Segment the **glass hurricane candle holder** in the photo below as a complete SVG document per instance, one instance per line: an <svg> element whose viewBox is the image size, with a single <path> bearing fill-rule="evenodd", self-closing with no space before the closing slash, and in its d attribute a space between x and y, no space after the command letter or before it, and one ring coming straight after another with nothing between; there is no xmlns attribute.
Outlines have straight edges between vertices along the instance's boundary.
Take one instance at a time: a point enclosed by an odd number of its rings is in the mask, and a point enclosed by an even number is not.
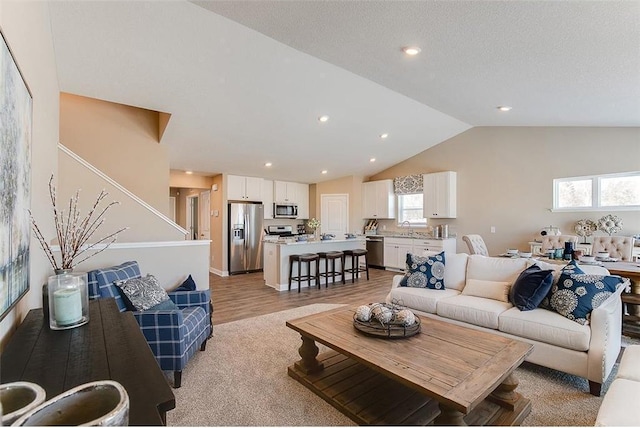
<svg viewBox="0 0 640 428"><path fill-rule="evenodd" d="M73 328L86 324L89 320L88 281L88 277L86 272L80 272L76 273L71 272L48 277L48 291L49 323L51 329L58 330Z"/></svg>

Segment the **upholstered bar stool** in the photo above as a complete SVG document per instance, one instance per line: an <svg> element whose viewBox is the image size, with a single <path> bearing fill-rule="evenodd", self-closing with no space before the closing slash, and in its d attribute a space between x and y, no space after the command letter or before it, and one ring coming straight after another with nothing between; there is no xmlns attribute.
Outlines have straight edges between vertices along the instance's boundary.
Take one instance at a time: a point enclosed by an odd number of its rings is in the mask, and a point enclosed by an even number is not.
<svg viewBox="0 0 640 428"><path fill-rule="evenodd" d="M369 280L368 259L367 255L368 251L365 249L355 249L351 250L345 250L343 251L345 258L344 263L346 267L346 259L351 258L351 267L342 269L345 273L348 272L352 274L352 284L360 272L366 272L367 280ZM364 267L359 267L359 257L364 256Z"/></svg>
<svg viewBox="0 0 640 428"><path fill-rule="evenodd" d="M307 280L309 289L311 285L311 279L314 279L319 286L318 263L319 258L318 254L312 253L303 253L305 254L291 255L289 257L289 278L288 289L291 290L291 286L292 280L298 282L298 293L300 293L301 283L302 281ZM297 262L297 276L293 276L293 267L295 262ZM302 274L302 263L306 263L306 274ZM312 276L311 266L313 261L315 266L315 272Z"/></svg>
<svg viewBox="0 0 640 428"><path fill-rule="evenodd" d="M332 279L332 282L335 283L335 275L341 276L342 280L342 284L345 284L344 271L344 253L341 251L331 251L329 252L319 252L317 253L319 257L317 269L318 274L320 277L325 276L325 288L329 287L328 286L328 279L331 275ZM324 272L320 272L319 265L324 258L325 263L325 267ZM336 260L340 260L340 270L336 270ZM322 287L321 286L320 281L318 281L318 288ZM328 269L331 267L331 270Z"/></svg>

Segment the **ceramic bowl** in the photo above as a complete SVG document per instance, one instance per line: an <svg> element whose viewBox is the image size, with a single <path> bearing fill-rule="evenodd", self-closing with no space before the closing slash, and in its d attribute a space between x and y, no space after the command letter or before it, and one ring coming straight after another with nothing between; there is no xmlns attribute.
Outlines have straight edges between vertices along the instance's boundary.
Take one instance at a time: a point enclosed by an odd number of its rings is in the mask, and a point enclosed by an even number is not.
<svg viewBox="0 0 640 428"><path fill-rule="evenodd" d="M604 259L608 259L609 257L609 253L607 252L598 252L596 255L597 258Z"/></svg>
<svg viewBox="0 0 640 428"><path fill-rule="evenodd" d="M591 263L595 262L595 257L593 256L585 256L587 255L580 257L580 261L586 263Z"/></svg>
<svg viewBox="0 0 640 428"><path fill-rule="evenodd" d="M525 258L530 258L532 257L532 253L530 252L520 252L519 255L520 257Z"/></svg>

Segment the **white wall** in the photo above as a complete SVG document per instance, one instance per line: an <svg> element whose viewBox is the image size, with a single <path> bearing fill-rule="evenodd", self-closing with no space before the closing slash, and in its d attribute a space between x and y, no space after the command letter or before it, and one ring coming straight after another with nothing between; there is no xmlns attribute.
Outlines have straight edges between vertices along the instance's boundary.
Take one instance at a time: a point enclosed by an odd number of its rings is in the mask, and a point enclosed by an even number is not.
<svg viewBox="0 0 640 428"><path fill-rule="evenodd" d="M48 179L53 172L57 177L57 145L59 133L59 90L49 18L49 8L47 2L1 0L0 5L0 27L28 86L33 96L33 104L31 202L31 209L34 215L44 216L49 214ZM6 317L0 324L0 339L3 343L8 334L19 324L30 309L42 306L41 287L51 272L51 268L36 239L31 238L30 291ZM49 227L43 226L43 233L49 236L53 234L53 225Z"/></svg>

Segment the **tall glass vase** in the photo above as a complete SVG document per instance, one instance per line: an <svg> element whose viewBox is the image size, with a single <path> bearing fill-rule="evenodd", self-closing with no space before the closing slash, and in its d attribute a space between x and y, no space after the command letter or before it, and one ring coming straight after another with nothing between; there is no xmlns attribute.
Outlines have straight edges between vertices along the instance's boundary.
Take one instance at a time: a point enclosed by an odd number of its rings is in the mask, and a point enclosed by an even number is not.
<svg viewBox="0 0 640 428"><path fill-rule="evenodd" d="M89 320L88 283L88 277L86 272L75 272L67 271L67 272L52 276L48 278L48 290L49 324L51 329L56 330L68 329L80 326L86 324Z"/></svg>

